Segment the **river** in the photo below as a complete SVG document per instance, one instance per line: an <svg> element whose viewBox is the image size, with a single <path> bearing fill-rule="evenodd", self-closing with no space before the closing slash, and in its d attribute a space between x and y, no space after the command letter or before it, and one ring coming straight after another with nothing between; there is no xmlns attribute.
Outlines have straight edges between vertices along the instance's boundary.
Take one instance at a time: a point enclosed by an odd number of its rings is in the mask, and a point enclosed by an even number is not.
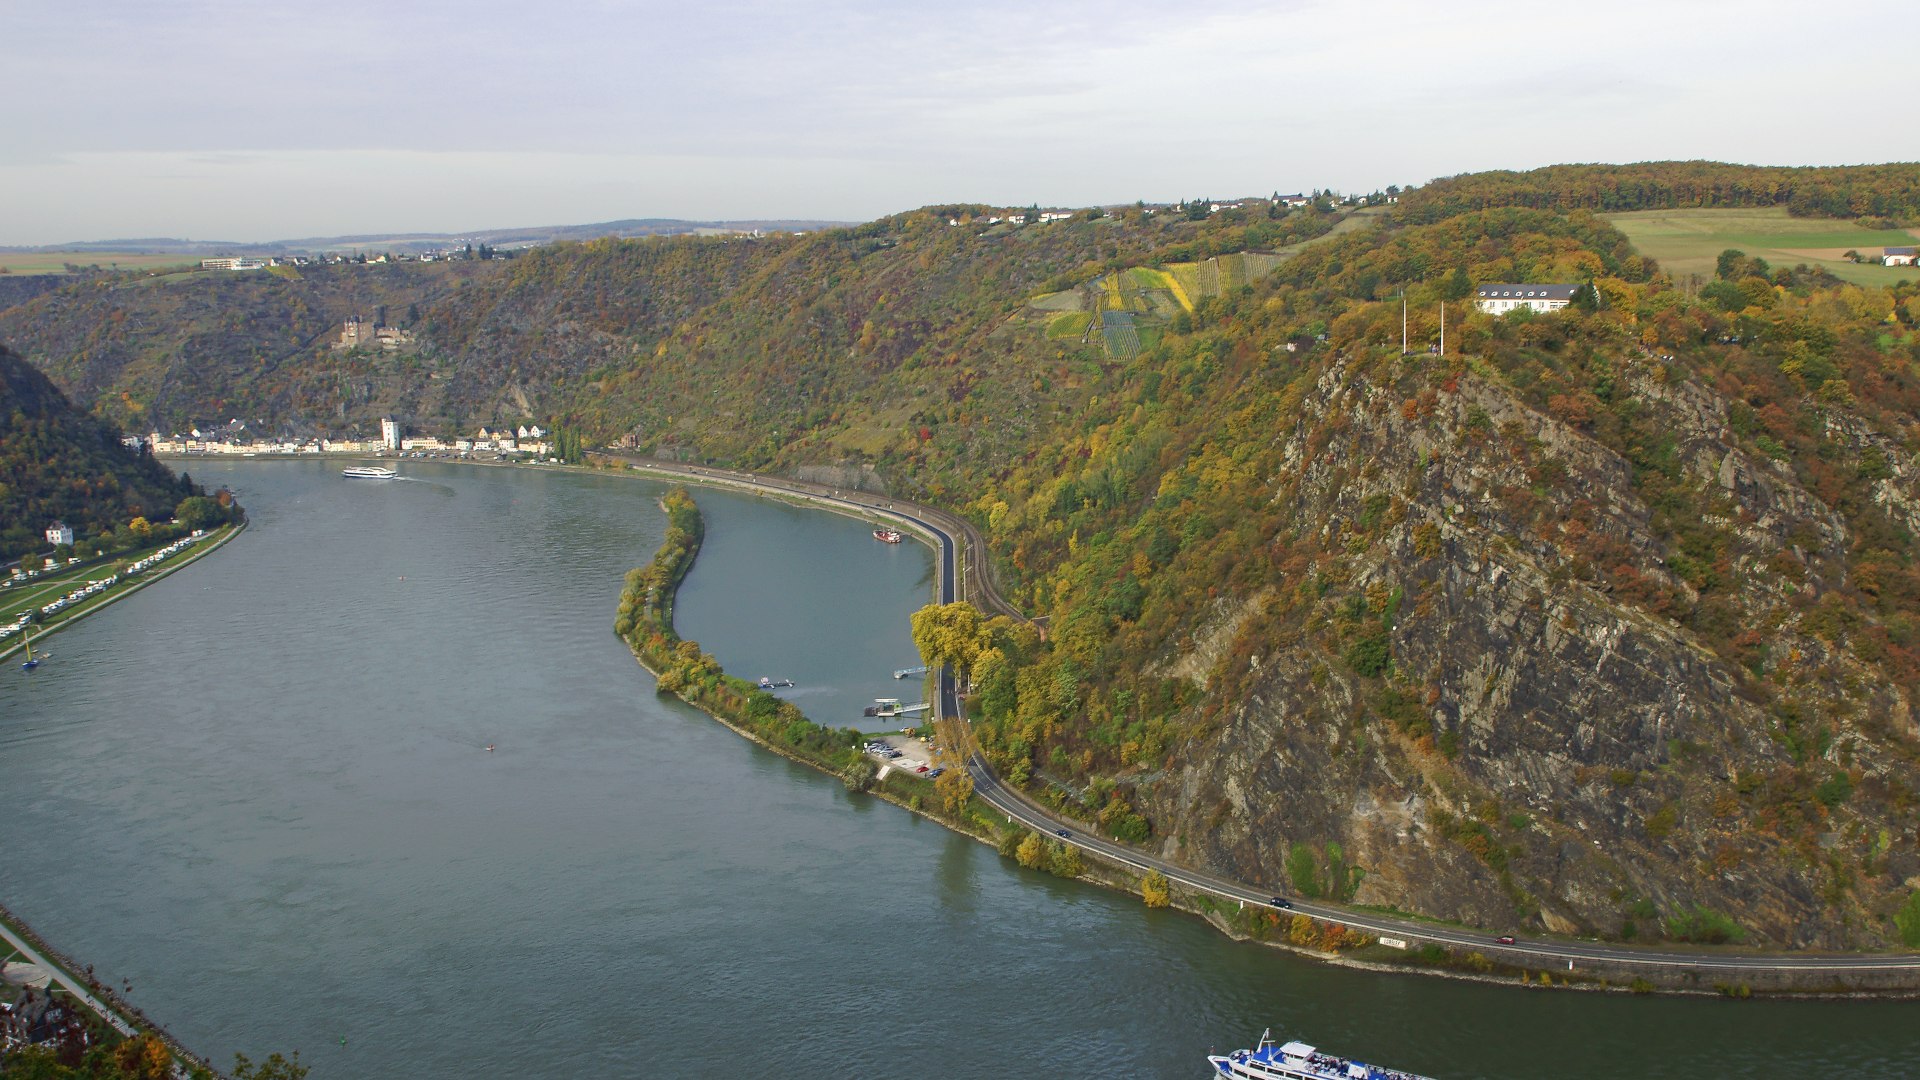
<svg viewBox="0 0 1920 1080"><path fill-rule="evenodd" d="M54 660L37 672L0 671L0 897L60 949L80 958L190 1045L216 1058L298 1048L316 1077L845 1076L1200 1077L1206 1051L1248 1045L1264 1027L1366 1059L1445 1077L1903 1076L1920 1066L1911 1005L1873 1002L1731 1002L1549 992L1345 970L1225 938L1191 916L1145 909L1136 898L1019 869L990 850L751 745L692 709L663 699L609 628L624 571L647 560L660 540L659 487L641 479L407 462L404 482L343 482L335 462L205 461L195 477L238 490L254 522L233 544L49 640ZM912 693L889 673L913 661L906 619L931 593L931 555L919 545L877 545L860 522L734 494L700 492L709 542L680 596L679 625L739 675L795 678L794 699L824 723L851 723L866 699Z"/></svg>

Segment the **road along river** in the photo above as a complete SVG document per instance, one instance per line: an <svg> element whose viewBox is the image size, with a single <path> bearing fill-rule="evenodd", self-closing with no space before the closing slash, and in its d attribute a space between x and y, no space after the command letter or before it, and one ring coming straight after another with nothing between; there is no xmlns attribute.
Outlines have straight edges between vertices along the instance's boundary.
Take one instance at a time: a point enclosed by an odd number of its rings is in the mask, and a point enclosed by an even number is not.
<svg viewBox="0 0 1920 1080"><path fill-rule="evenodd" d="M254 521L229 547L62 634L59 662L31 675L0 671L0 900L195 1048L213 1057L299 1048L319 1079L380 1076L705 1076L763 1068L788 1076L1198 1076L1206 1049L1246 1045L1263 1027L1438 1077L1905 1076L1920 1055L1909 1004L1732 1002L1552 993L1342 970L1224 938L1198 920L1098 888L1021 870L982 846L759 749L693 710L663 699L609 628L622 575L659 546L658 485L624 477L408 463L403 483L344 482L328 462L206 462L195 476L235 487ZM906 616L931 595L931 558L923 547L877 545L860 522L750 497L704 492L709 542L679 599L681 627L739 675L795 678L801 706L831 724L866 698L900 693L889 672L912 661Z"/></svg>

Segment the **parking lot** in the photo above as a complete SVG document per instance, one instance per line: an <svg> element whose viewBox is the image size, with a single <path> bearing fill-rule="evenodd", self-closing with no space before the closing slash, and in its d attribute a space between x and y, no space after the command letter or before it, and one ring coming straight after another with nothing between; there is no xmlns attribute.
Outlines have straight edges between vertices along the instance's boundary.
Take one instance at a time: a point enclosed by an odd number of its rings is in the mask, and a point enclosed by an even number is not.
<svg viewBox="0 0 1920 1080"><path fill-rule="evenodd" d="M869 737L865 744L869 755L886 768L931 779L940 768L933 761L933 747L925 740L904 734Z"/></svg>

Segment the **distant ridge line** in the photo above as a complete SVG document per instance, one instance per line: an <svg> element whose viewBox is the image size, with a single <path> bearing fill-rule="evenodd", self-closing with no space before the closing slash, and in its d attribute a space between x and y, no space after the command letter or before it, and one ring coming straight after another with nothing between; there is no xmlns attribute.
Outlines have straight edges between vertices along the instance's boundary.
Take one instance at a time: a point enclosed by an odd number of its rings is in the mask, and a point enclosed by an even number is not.
<svg viewBox="0 0 1920 1080"><path fill-rule="evenodd" d="M708 221L666 218L636 218L584 224L495 228L456 233L411 232L369 233L259 241L204 240L164 237L106 239L44 245L0 245L0 253L105 252L194 255L323 251L344 248L371 248L400 252L473 244L504 245L529 245L608 238L636 238L653 235L680 235L709 231L732 232L772 231L800 232L852 226L858 222L805 219L744 219Z"/></svg>

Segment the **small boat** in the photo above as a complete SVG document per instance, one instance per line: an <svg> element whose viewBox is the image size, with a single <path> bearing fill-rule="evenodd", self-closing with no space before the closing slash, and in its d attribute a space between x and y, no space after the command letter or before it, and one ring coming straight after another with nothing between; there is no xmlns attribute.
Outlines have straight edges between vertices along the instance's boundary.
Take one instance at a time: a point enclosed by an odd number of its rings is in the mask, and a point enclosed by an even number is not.
<svg viewBox="0 0 1920 1080"><path fill-rule="evenodd" d="M898 530L882 528L874 530L872 534L875 539L890 544L900 544L903 540L903 534Z"/></svg>
<svg viewBox="0 0 1920 1080"><path fill-rule="evenodd" d="M36 659L33 655L31 647L31 625L25 629L25 641L26 659L21 665L22 670L33 670L40 665L42 659Z"/></svg>
<svg viewBox="0 0 1920 1080"><path fill-rule="evenodd" d="M485 748L486 752L492 752L496 749L494 744L487 744Z"/></svg>
<svg viewBox="0 0 1920 1080"><path fill-rule="evenodd" d="M1237 1050L1227 1055L1210 1055L1207 1059L1218 1077L1243 1078L1247 1080L1429 1080L1409 1072L1376 1066L1320 1052L1315 1047L1296 1040L1276 1046L1268 1029L1254 1050Z"/></svg>
<svg viewBox="0 0 1920 1080"><path fill-rule="evenodd" d="M392 469L368 466L360 466L358 467L349 467L342 470L343 477L347 478L370 479L393 479L397 477L396 471Z"/></svg>

